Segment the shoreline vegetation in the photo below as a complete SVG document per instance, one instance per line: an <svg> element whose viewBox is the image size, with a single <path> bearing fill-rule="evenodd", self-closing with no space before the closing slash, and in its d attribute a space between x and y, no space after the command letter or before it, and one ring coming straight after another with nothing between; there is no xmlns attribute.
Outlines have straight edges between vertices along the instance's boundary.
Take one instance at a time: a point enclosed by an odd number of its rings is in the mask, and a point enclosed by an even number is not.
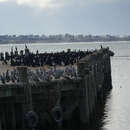
<svg viewBox="0 0 130 130"><path fill-rule="evenodd" d="M26 43L59 43L68 42L66 43L75 42L103 42L120 41L130 41L130 35L122 36L106 35L81 35L83 34L75 35L67 34L61 35L63 34L59 34L57 35L0 35L0 44L11 44L15 43L19 44Z"/></svg>

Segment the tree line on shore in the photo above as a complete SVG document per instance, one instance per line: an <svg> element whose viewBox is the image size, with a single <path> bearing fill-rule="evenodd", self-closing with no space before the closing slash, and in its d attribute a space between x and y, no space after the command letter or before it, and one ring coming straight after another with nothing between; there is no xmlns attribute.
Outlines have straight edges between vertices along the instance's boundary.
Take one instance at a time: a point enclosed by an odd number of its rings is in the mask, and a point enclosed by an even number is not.
<svg viewBox="0 0 130 130"><path fill-rule="evenodd" d="M106 35L84 35L82 34L74 35L67 33L65 34L49 35L0 35L0 44L9 43L39 43L37 42L41 43L45 43L62 42L90 42L97 41L101 42L108 41L130 41L130 35L122 36Z"/></svg>

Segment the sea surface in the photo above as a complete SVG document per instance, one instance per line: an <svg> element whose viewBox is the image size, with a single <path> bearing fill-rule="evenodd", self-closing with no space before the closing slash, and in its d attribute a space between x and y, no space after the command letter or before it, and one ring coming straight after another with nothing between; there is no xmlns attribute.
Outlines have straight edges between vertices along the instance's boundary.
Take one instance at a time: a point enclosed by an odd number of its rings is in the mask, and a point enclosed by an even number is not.
<svg viewBox="0 0 130 130"><path fill-rule="evenodd" d="M104 42L106 43L100 42L92 42L90 43L41 43L31 44L27 44L28 48L33 52L36 52L36 50L39 50L39 52L50 52L66 50L69 48L73 50L90 50L99 49L101 45L104 47L110 46L109 47L115 54L115 56L111 58L112 72L112 80L113 88L112 90L107 97L103 113L103 115L100 122L101 123L100 130L130 130L130 42ZM18 50L23 49L25 48L25 44L7 44L5 45L0 45L0 52L10 51L12 46L14 50L16 45L18 48Z"/></svg>

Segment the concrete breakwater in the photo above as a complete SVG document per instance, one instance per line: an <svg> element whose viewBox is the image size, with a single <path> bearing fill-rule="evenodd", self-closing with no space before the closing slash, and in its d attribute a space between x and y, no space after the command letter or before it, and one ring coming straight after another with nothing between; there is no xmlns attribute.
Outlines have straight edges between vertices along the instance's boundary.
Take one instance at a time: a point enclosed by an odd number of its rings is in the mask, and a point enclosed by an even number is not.
<svg viewBox="0 0 130 130"><path fill-rule="evenodd" d="M109 48L102 48L99 50L95 51L91 54L81 59L77 64L77 71L78 75L76 78L60 79L51 81L47 81L31 83L28 80L27 71L27 67L17 67L20 82L16 83L10 84L1 84L0 87L0 130L11 130L9 129L17 130L34 129L38 130L51 127L58 129L62 129L65 125L65 124L69 125L72 120L76 117L79 119L79 123L85 124L89 124L95 115L96 109L96 105L97 101L103 101L106 92L112 88L111 75L111 69L110 56L113 56L113 52L110 51Z"/></svg>

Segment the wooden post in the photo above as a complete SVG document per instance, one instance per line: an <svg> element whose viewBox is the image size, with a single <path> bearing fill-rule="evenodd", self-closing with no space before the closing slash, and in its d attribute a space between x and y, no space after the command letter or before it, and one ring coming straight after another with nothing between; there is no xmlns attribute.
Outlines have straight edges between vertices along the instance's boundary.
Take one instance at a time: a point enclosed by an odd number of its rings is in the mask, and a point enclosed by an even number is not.
<svg viewBox="0 0 130 130"><path fill-rule="evenodd" d="M2 120L0 118L0 130L2 130Z"/></svg>
<svg viewBox="0 0 130 130"><path fill-rule="evenodd" d="M7 126L6 121L6 105L4 104L3 103L2 108L3 112L2 113L3 127L3 130L6 130Z"/></svg>
<svg viewBox="0 0 130 130"><path fill-rule="evenodd" d="M25 115L26 114L28 114L26 113L33 110L32 99L32 92L31 87L28 82L27 69L27 67L17 67L18 72L19 76L19 80L22 88L23 86L24 88L24 104L22 105L23 107L23 120ZM26 130L24 122L24 119L22 123L23 124L23 128L21 128Z"/></svg>
<svg viewBox="0 0 130 130"><path fill-rule="evenodd" d="M89 81L88 83L89 79L89 67L88 67L86 62L80 62L78 65L78 73L81 78L82 76L82 80L81 85L82 91L81 93L79 106L80 110L80 120L82 124L83 122L83 124L87 123L89 124L90 109L89 102L90 98L89 100Z"/></svg>
<svg viewBox="0 0 130 130"><path fill-rule="evenodd" d="M11 104L11 108L12 118L12 126L13 128L11 129L16 130L16 120L15 111L14 104Z"/></svg>
<svg viewBox="0 0 130 130"><path fill-rule="evenodd" d="M29 110L33 110L32 99L32 92L31 87L28 82L27 69L27 67L18 67L17 70L18 70L20 85L21 83L22 87L24 87L25 100L25 104L26 112L31 111Z"/></svg>
<svg viewBox="0 0 130 130"><path fill-rule="evenodd" d="M90 108L89 107L89 96L88 92L89 94L88 87L88 77L89 79L88 75L86 75L83 80L82 84L83 88L83 94L81 95L80 104L80 117L81 123L86 124L84 123L89 123Z"/></svg>

